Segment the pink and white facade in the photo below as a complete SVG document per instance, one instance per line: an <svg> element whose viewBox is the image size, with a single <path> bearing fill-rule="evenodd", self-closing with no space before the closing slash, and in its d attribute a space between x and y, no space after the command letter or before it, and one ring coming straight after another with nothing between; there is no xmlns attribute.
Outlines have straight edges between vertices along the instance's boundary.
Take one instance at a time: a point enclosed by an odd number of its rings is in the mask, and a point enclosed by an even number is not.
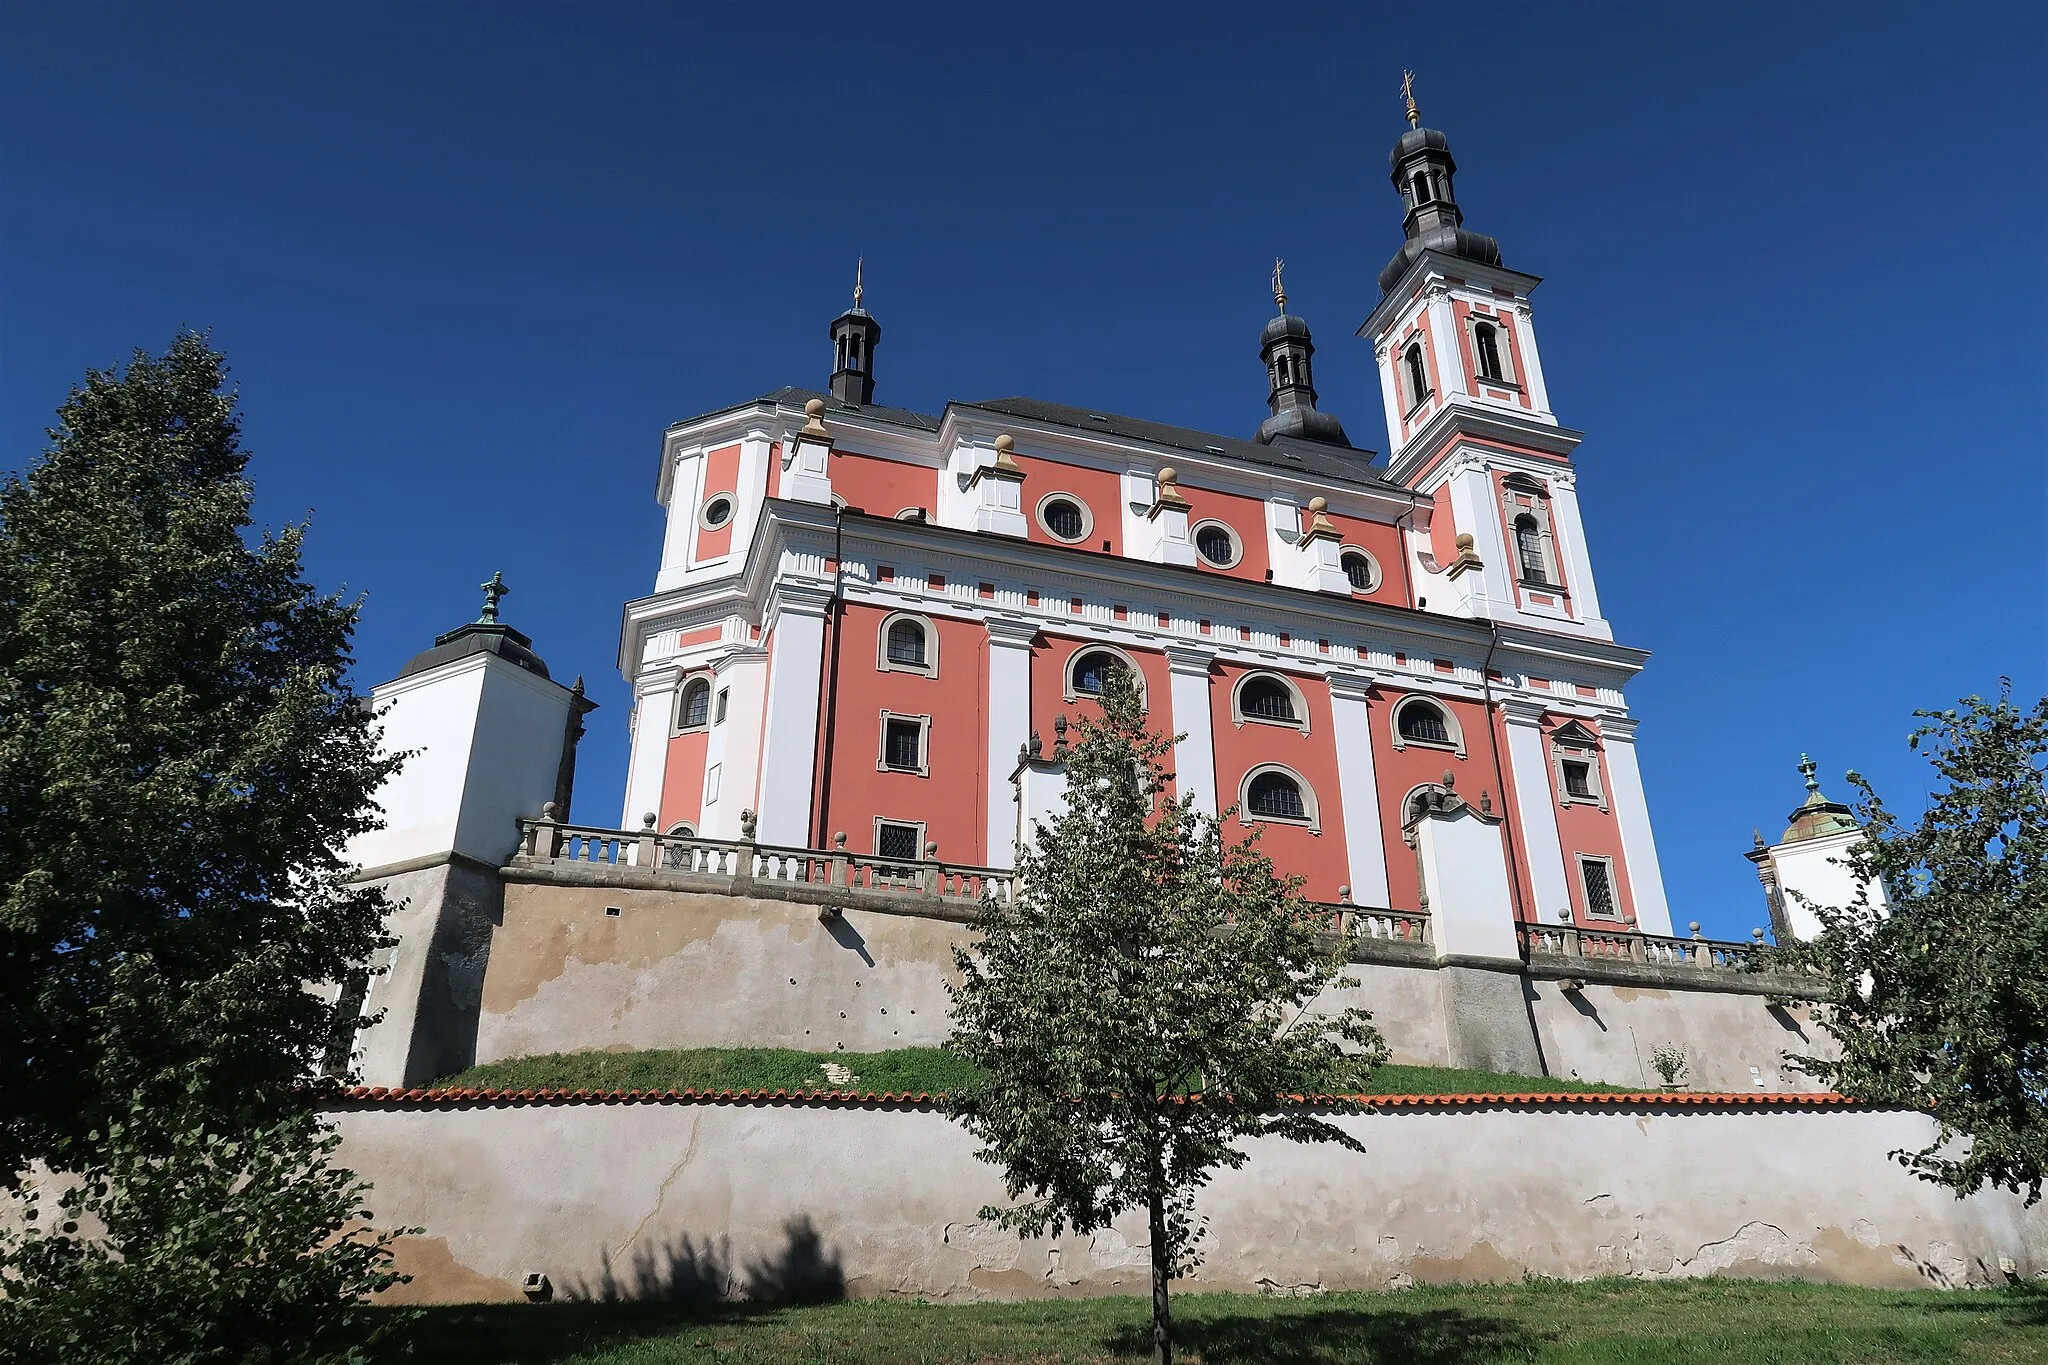
<svg viewBox="0 0 2048 1365"><path fill-rule="evenodd" d="M1442 135L1415 128L1394 149L1408 239L1381 281L1384 296L1360 330L1379 369L1390 453L1384 463L1348 444L1333 417L1314 411L1309 330L1283 308L1263 337L1272 417L1252 441L1026 399L956 402L932 416L872 404L876 323L858 306L837 321L831 393L789 389L675 425L663 437L656 493L668 520L653 593L626 605L620 663L634 690L632 755L620 825L732 839L752 811L760 843L818 848L1009 867L1020 826L1019 752L1051 750L1061 717L1079 716L1108 660L1134 667L1158 728L1178 734L1172 780L1206 807L1264 826L1263 846L1319 900L1415 911L1429 896L1416 815L1445 785L1491 825L1516 921L1672 933L1625 691L1648 656L1616 641L1601 611L1571 457L1580 437L1554 415L1530 303L1537 278L1502 267L1492 242L1460 227Z"/></svg>

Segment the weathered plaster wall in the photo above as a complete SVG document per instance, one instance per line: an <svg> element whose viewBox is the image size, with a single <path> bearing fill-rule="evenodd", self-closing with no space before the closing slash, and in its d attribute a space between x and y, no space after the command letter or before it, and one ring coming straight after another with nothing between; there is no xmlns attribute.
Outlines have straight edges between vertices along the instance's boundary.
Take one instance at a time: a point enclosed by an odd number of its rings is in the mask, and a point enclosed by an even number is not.
<svg viewBox="0 0 2048 1365"><path fill-rule="evenodd" d="M1545 1276L1692 1277L1720 1273L1906 1287L1992 1283L2005 1256L2026 1276L2048 1269L2048 1213L1997 1193L1961 1200L1907 1175L1885 1153L1924 1144L1931 1125L1921 1115L1849 1111L1656 1113L1502 1110L1380 1113L1340 1117L1367 1152L1258 1141L1245 1168L1221 1174L1198 1201L1211 1235L1191 1288L1313 1290ZM401 1246L401 1266L419 1277L398 1293L416 1302L513 1298L528 1271L546 1272L560 1296L766 1293L816 1278L858 1297L1004 1298L1143 1290L1147 1260L1142 1216L1092 1236L1024 1241L980 1221L978 1209L1004 1200L1001 1183L965 1133L935 1112L692 1103L425 1109L369 1108L339 1112L342 1162L373 1181L377 1222L425 1227Z"/></svg>
<svg viewBox="0 0 2048 1365"><path fill-rule="evenodd" d="M495 872L466 861L450 861L374 879L395 906L386 929L400 940L382 973L371 978L364 1013L384 1015L358 1038L360 1075L365 1085L412 1086L461 1070L472 1063L487 963L493 944L493 922L499 911L501 884Z"/></svg>
<svg viewBox="0 0 2048 1365"><path fill-rule="evenodd" d="M969 931L952 922L849 909L830 927L820 922L814 905L713 894L606 887L570 887L511 882L506 887L503 920L492 945L475 1050L479 1062L556 1051L729 1046L865 1051L942 1042L949 1032L945 983L952 972L951 950Z"/></svg>
<svg viewBox="0 0 2048 1365"><path fill-rule="evenodd" d="M1812 1020L1807 1007L1777 1008L1764 995L1615 985L1589 981L1576 993L1563 992L1557 980L1535 979L1525 983L1547 1074L1595 1079L1614 1084L1656 1087L1661 1080L1650 1062L1653 1048L1669 1044L1684 1051L1689 1066L1680 1084L1694 1090L1810 1092L1825 1088L1784 1063L1785 1053L1833 1056L1832 1040Z"/></svg>

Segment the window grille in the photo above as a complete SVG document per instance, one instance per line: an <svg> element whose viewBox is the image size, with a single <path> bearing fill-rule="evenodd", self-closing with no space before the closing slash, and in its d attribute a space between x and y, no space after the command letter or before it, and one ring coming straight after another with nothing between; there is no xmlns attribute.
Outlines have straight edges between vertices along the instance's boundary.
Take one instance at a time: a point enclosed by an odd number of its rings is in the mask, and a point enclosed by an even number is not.
<svg viewBox="0 0 2048 1365"><path fill-rule="evenodd" d="M1371 561L1362 553L1347 553L1342 558L1342 566L1353 589L1361 592L1370 591L1373 585Z"/></svg>
<svg viewBox="0 0 2048 1365"><path fill-rule="evenodd" d="M1549 577L1547 563L1539 527L1533 517L1524 514L1515 520L1514 529L1522 576L1525 582L1549 586Z"/></svg>
<svg viewBox="0 0 2048 1365"><path fill-rule="evenodd" d="M1122 661L1114 655L1100 651L1093 651L1079 656L1073 667L1073 684L1075 692L1091 695L1101 695L1111 669L1121 666Z"/></svg>
<svg viewBox="0 0 2048 1365"><path fill-rule="evenodd" d="M1224 527L1212 524L1199 529L1196 538L1196 548L1203 558L1213 564L1220 566L1228 566L1235 559L1235 542L1231 533Z"/></svg>
<svg viewBox="0 0 2048 1365"><path fill-rule="evenodd" d="M1618 919L1608 865L1604 860L1582 859L1580 864L1589 913L1594 916Z"/></svg>
<svg viewBox="0 0 2048 1365"><path fill-rule="evenodd" d="M927 659L925 630L920 623L910 620L899 620L891 625L887 639L887 658L892 663L917 667L925 666Z"/></svg>
<svg viewBox="0 0 2048 1365"><path fill-rule="evenodd" d="M686 684L681 705L681 729L701 728L708 725L710 698L710 687L707 681L700 679Z"/></svg>
<svg viewBox="0 0 2048 1365"><path fill-rule="evenodd" d="M887 769L916 772L922 769L922 724L913 720L892 719L885 723L884 763Z"/></svg>
<svg viewBox="0 0 2048 1365"><path fill-rule="evenodd" d="M1292 722L1297 720L1291 690L1274 678L1254 678L1244 684L1239 695L1241 712L1245 715Z"/></svg>
<svg viewBox="0 0 2048 1365"><path fill-rule="evenodd" d="M877 827L876 840L876 855L887 859L916 860L920 858L920 827L916 825L890 822L880 822Z"/></svg>
<svg viewBox="0 0 2048 1365"><path fill-rule="evenodd" d="M1585 761L1564 760L1561 765L1567 794L1574 797L1590 798L1594 796L1590 782L1590 763Z"/></svg>
<svg viewBox="0 0 2048 1365"><path fill-rule="evenodd" d="M1071 501L1063 499L1047 503L1042 510L1042 516L1047 527L1055 536L1065 540L1080 540L1086 533L1086 522L1082 511L1078 505Z"/></svg>
<svg viewBox="0 0 2048 1365"><path fill-rule="evenodd" d="M1404 739L1429 743L1448 744L1452 742L1449 730L1443 714L1439 709L1429 703L1412 703L1401 710L1399 724L1400 733Z"/></svg>
<svg viewBox="0 0 2048 1365"><path fill-rule="evenodd" d="M1299 786L1289 777L1280 773L1267 772L1255 777L1249 786L1247 804L1252 814L1265 817L1287 819L1306 819L1306 809Z"/></svg>

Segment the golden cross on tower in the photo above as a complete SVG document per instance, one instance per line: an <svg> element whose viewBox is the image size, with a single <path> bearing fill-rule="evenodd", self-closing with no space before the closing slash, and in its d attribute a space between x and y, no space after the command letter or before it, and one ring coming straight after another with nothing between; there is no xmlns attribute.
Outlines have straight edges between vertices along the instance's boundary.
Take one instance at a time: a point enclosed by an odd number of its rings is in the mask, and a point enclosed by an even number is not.
<svg viewBox="0 0 2048 1365"><path fill-rule="evenodd" d="M863 281L864 257L857 258L856 281L853 292L853 302L855 309L860 309L863 292Z"/></svg>
<svg viewBox="0 0 2048 1365"><path fill-rule="evenodd" d="M1420 114L1413 93L1414 72L1404 69L1402 82L1401 93L1405 103L1406 118L1412 128L1419 126Z"/></svg>
<svg viewBox="0 0 2048 1365"><path fill-rule="evenodd" d="M1285 264L1283 259L1276 257L1274 263L1271 280L1274 299L1277 308L1280 312L1284 313L1286 299L1282 279Z"/></svg>

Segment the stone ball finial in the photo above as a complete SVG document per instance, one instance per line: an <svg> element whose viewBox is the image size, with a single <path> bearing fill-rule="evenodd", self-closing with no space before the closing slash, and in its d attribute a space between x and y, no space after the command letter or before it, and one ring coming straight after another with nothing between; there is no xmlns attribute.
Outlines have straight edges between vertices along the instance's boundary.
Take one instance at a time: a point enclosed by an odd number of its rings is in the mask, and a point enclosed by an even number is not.
<svg viewBox="0 0 2048 1365"><path fill-rule="evenodd" d="M1337 895L1340 904L1349 904L1351 900L1351 888L1347 885L1341 885L1338 889Z"/></svg>
<svg viewBox="0 0 2048 1365"><path fill-rule="evenodd" d="M1455 537L1454 546L1461 553L1473 550L1475 543L1474 535L1468 533L1460 533Z"/></svg>
<svg viewBox="0 0 2048 1365"><path fill-rule="evenodd" d="M806 422L800 433L802 436L823 441L829 441L829 434L821 419L827 405L823 399L814 398L807 401L804 406Z"/></svg>
<svg viewBox="0 0 2048 1365"><path fill-rule="evenodd" d="M835 849L843 851L846 845L848 837L847 833L843 830L834 832L833 839Z"/></svg>
<svg viewBox="0 0 2048 1365"><path fill-rule="evenodd" d="M540 818L545 821L554 822L557 818L557 807L555 802L549 801L543 804Z"/></svg>
<svg viewBox="0 0 2048 1365"><path fill-rule="evenodd" d="M1014 438L1006 432L996 436L994 440L994 447L999 454L1008 454L1014 450Z"/></svg>
<svg viewBox="0 0 2048 1365"><path fill-rule="evenodd" d="M924 852L927 860L936 860L939 846L936 842L927 842L924 846Z"/></svg>
<svg viewBox="0 0 2048 1365"><path fill-rule="evenodd" d="M1163 466L1158 472L1157 480L1161 484L1171 485L1177 483L1177 470L1171 466Z"/></svg>
<svg viewBox="0 0 2048 1365"><path fill-rule="evenodd" d="M820 419L826 407L824 399L814 398L807 401L803 407L807 418L814 420Z"/></svg>
<svg viewBox="0 0 2048 1365"><path fill-rule="evenodd" d="M657 820L657 815L653 812L646 812L642 818L642 828L651 830L656 826Z"/></svg>
<svg viewBox="0 0 2048 1365"><path fill-rule="evenodd" d="M1328 503L1326 498L1320 495L1310 499L1306 509L1313 515L1322 515L1327 511Z"/></svg>
<svg viewBox="0 0 2048 1365"><path fill-rule="evenodd" d="M1765 933L1764 929L1760 927L1756 927L1752 929L1751 934L1754 943L1760 946L1764 943Z"/></svg>
<svg viewBox="0 0 2048 1365"><path fill-rule="evenodd" d="M1701 935L1701 923L1698 921L1688 921L1688 927L1691 937L1698 939Z"/></svg>
<svg viewBox="0 0 2048 1365"><path fill-rule="evenodd" d="M1448 790L1455 790L1455 772L1446 769L1442 775L1442 785Z"/></svg>
<svg viewBox="0 0 2048 1365"><path fill-rule="evenodd" d="M1572 923L1573 913L1569 907L1561 908L1557 913L1557 918L1560 923L1568 924Z"/></svg>

